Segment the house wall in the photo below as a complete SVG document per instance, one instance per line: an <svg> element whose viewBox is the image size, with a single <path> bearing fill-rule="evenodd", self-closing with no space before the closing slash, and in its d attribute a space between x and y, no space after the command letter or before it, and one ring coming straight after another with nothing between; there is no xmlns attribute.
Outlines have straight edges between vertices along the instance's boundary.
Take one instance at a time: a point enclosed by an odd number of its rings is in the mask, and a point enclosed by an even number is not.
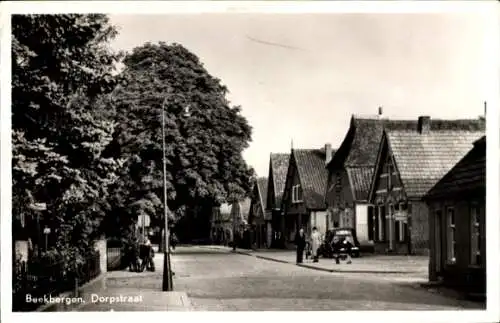
<svg viewBox="0 0 500 323"><path fill-rule="evenodd" d="M486 288L486 252L485 201L484 195L458 200L451 199L447 200L433 201L429 203L429 221L431 242L430 243L429 280L434 281L442 279L445 285L460 289L476 292L485 292ZM479 206L480 222L480 227L482 234L480 242L482 253L484 259L481 265L471 264L471 238L472 230L470 209L472 202L476 202ZM455 211L455 229L456 234L455 255L456 261L454 264L449 262L448 258L448 238L447 207L453 207ZM441 228L437 228L435 214L437 210L441 210L442 214ZM438 249L440 245L441 257L437 257Z"/></svg>
<svg viewBox="0 0 500 323"><path fill-rule="evenodd" d="M375 219L372 224L377 227L377 231L385 230L385 235L382 239L377 235L375 235L375 251L383 253L388 252L402 254L410 254L428 255L429 251L428 242L429 231L428 220L428 209L426 204L418 199L408 200L404 188L400 179L398 171L386 142L385 142L381 152L381 164L376 175L374 185L375 189L373 199ZM400 229L398 221L402 222L403 227L406 237L406 241L399 241L397 234ZM391 204L395 208L391 212ZM368 230L374 230L371 226ZM378 208L382 205L383 209Z"/></svg>
<svg viewBox="0 0 500 323"><path fill-rule="evenodd" d="M317 227L318 231L322 234L326 233L327 227L327 212L325 211L311 211L310 218L311 223L310 227Z"/></svg>
<svg viewBox="0 0 500 323"><path fill-rule="evenodd" d="M360 244L367 244L369 239L368 238L368 208L369 204L367 204L357 203L355 207L356 228L356 232L358 240L359 240Z"/></svg>
<svg viewBox="0 0 500 323"><path fill-rule="evenodd" d="M288 175L290 178L287 182L284 193L283 198L283 206L285 222L285 225L284 229L286 238L289 242L294 240L297 231L299 226L309 226L309 216L308 212L305 207L304 202L294 203L292 201L292 187L296 185L300 184L300 181L295 163L293 159L292 159L289 166Z"/></svg>
<svg viewBox="0 0 500 323"><path fill-rule="evenodd" d="M328 190L326 194L326 201L329 212L329 228L340 227L348 227L355 228L355 211L352 193L349 183L348 175L346 171L343 167L342 169L334 169L329 172ZM340 190L336 185L340 176Z"/></svg>
<svg viewBox="0 0 500 323"><path fill-rule="evenodd" d="M410 226L411 248L411 252L415 254L429 255L429 211L428 207L426 203L421 201L411 201L411 215Z"/></svg>

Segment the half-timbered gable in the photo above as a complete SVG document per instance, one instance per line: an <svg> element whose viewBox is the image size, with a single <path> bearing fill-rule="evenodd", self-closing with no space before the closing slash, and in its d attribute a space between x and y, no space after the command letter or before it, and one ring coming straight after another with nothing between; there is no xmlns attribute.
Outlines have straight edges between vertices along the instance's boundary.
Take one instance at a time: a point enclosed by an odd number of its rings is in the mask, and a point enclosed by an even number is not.
<svg viewBox="0 0 500 323"><path fill-rule="evenodd" d="M419 117L418 121L408 125L407 129L395 129L385 128L378 151L377 161L369 195L369 201L375 205L374 210L369 221L369 229L376 244L376 249L386 252L411 253L428 253L428 208L421 199L433 185L465 155L473 142L484 134L485 125L483 120L432 120L428 117Z"/></svg>

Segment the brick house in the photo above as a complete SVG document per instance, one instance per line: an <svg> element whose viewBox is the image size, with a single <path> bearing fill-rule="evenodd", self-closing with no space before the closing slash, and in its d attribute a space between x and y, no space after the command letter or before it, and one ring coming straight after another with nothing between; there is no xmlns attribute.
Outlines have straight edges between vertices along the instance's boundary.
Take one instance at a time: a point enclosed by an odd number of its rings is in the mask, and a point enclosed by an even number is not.
<svg viewBox="0 0 500 323"><path fill-rule="evenodd" d="M252 191L251 202L248 218L248 223L252 228L254 235L252 243L258 248L270 247L271 243L271 236L272 232L271 225L271 211L266 211L268 180L264 177L257 178L257 179Z"/></svg>
<svg viewBox="0 0 500 323"><path fill-rule="evenodd" d="M484 136L475 142L473 147L426 195L424 199L429 206L429 243L430 247L429 280L434 281L441 280L444 284L471 292L485 293L486 289L486 229L485 225L486 207L486 137Z"/></svg>
<svg viewBox="0 0 500 323"><path fill-rule="evenodd" d="M390 252L410 254L427 254L429 229L428 224L428 208L422 198L439 180L448 171L468 152L473 142L484 135L485 123L481 120L432 120L428 117L419 117L417 122L408 125L407 129L403 130L386 128L381 139L374 174L368 199L371 204L375 205L372 216L369 220L369 228L375 241L375 250L379 252Z"/></svg>
<svg viewBox="0 0 500 323"><path fill-rule="evenodd" d="M285 217L285 237L288 243L293 242L296 233L299 227L303 226L309 235L313 226L317 227L320 233L324 234L327 226L326 219L326 209L323 193L325 189L328 174L325 166L335 152L332 150L330 145L325 145L325 149L292 149L290 159L286 180L282 203Z"/></svg>
<svg viewBox="0 0 500 323"><path fill-rule="evenodd" d="M271 231L272 238L271 246L275 248L283 248L284 246L283 241L284 225L285 227L284 216L282 209L282 197L283 195L290 156L288 153L271 153L270 156L269 171L267 192L266 201L266 212L270 212L272 230Z"/></svg>
<svg viewBox="0 0 500 323"><path fill-rule="evenodd" d="M406 129L416 121L398 120L390 120L382 117L382 108L379 108L379 114L372 116L362 116L352 115L349 128L343 141L331 161L327 164L328 178L324 197L327 208L328 222L328 228L345 227L355 229L358 240L363 247L372 246L374 238L373 233L369 228L369 223L372 218L373 207L368 198L379 146L383 133L384 128L393 129Z"/></svg>

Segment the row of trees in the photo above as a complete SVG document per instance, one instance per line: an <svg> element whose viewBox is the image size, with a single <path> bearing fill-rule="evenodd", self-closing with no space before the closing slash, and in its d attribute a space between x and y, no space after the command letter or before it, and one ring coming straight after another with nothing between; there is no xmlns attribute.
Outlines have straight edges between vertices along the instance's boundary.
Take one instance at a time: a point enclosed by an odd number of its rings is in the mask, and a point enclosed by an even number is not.
<svg viewBox="0 0 500 323"><path fill-rule="evenodd" d="M232 106L226 98L228 90L220 81L209 74L198 57L179 44L145 44L126 54L112 51L109 45L118 32L105 15L18 15L12 17L12 115L13 179L12 196L14 223L18 224L22 218L34 218L33 204L45 203L47 208L42 216L56 234L53 251L68 262L79 259L92 250L94 240L102 233L123 237L130 233L138 215L143 212L150 215L154 223L161 223L163 201L161 117L162 107L166 112L166 149L168 201L169 208L179 216L192 209L238 198L250 192L253 173L242 158L242 152L251 141L251 128L238 107ZM120 61L125 67L119 72L115 69Z"/></svg>

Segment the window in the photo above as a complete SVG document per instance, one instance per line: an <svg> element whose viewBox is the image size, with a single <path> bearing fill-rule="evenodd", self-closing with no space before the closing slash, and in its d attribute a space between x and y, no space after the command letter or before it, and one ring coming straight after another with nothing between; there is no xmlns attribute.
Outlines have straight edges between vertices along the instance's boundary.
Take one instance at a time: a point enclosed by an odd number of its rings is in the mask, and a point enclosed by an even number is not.
<svg viewBox="0 0 500 323"><path fill-rule="evenodd" d="M406 202L401 202L399 205L399 210L403 211L407 211L408 207L406 206L408 206Z"/></svg>
<svg viewBox="0 0 500 323"><path fill-rule="evenodd" d="M336 184L335 182L336 188L336 190L339 190L340 192L342 183L341 175L340 173L336 173L335 179L336 177Z"/></svg>
<svg viewBox="0 0 500 323"><path fill-rule="evenodd" d="M297 203L302 202L302 191L300 185L296 185L292 187L292 203Z"/></svg>
<svg viewBox="0 0 500 323"><path fill-rule="evenodd" d="M448 262L453 264L456 263L456 238L455 215L454 210L452 207L448 207L447 210L447 258Z"/></svg>
<svg viewBox="0 0 500 323"><path fill-rule="evenodd" d="M407 224L403 221L398 221L395 221L395 231L398 242L404 242L406 241L407 229Z"/></svg>
<svg viewBox="0 0 500 323"><path fill-rule="evenodd" d="M471 265L482 265L481 244L482 236L480 220L480 209L477 204L473 204L470 209L470 219L471 227L470 236L471 240L470 243L471 249L470 247L471 253Z"/></svg>
<svg viewBox="0 0 500 323"><path fill-rule="evenodd" d="M340 203L341 198L342 184L341 174L340 173L336 173L335 178L335 201L338 203Z"/></svg>
<svg viewBox="0 0 500 323"><path fill-rule="evenodd" d="M392 183L391 178L392 180L392 175L393 171L391 162L390 157L388 157L387 164L387 174L388 172L387 181L387 187L388 191L392 189Z"/></svg>

